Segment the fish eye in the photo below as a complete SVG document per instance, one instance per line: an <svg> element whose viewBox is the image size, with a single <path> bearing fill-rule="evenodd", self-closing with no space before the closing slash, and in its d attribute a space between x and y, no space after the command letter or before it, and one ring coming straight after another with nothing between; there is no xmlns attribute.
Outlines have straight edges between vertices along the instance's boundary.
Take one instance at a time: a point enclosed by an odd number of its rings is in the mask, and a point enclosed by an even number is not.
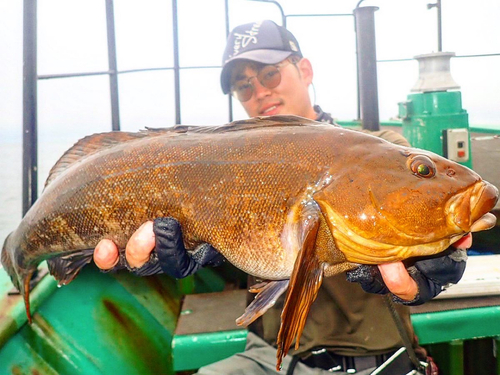
<svg viewBox="0 0 500 375"><path fill-rule="evenodd" d="M409 166L412 172L416 175L420 177L426 178L430 178L434 176L436 172L435 166L431 159L426 156L420 155L410 160L410 165Z"/></svg>

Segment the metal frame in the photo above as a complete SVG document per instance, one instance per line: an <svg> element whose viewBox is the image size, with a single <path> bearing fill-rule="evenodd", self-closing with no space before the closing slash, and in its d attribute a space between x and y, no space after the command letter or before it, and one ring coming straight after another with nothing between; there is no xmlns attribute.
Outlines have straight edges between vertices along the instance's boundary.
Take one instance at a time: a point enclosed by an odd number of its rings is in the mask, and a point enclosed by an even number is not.
<svg viewBox="0 0 500 375"><path fill-rule="evenodd" d="M119 71L117 65L114 11L114 0L105 0L108 55L108 71L85 72L62 74L37 75L37 0L24 0L23 39L23 133L23 200L22 211L23 217L38 197L38 176L37 172L38 164L37 156L38 152L37 135L37 81L41 80L102 75L108 75L110 83L111 127L112 131L120 131L120 123L118 75L122 74L158 70L173 70L174 74L175 124L181 124L180 69L209 69L220 68L220 66L203 66L181 67L179 63L179 42L177 12L177 0L172 0L174 58L173 67L135 69ZM277 6L281 14L283 26L286 26L287 19L280 4L273 0L252 0L259 2L271 3ZM225 0L225 14L226 36L230 34L229 15L229 0ZM233 120L233 107L232 98L229 94L228 99L229 112L228 117L229 121ZM289 15L289 17L297 17L302 15Z"/></svg>
<svg viewBox="0 0 500 375"><path fill-rule="evenodd" d="M174 74L175 108L176 125L181 123L180 97L180 69L186 69L218 68L221 66L209 66L179 67L179 48L177 14L177 0L172 0L173 21L174 65L170 67L136 69L119 71L117 67L114 10L114 0L105 0L106 8L107 39L108 49L108 61L109 67L108 71L84 72L65 74L37 75L37 0L24 0L23 37L23 165L23 199L22 212L24 216L36 199L38 186L37 163L38 146L37 141L37 80L103 75L108 75L110 81L111 127L113 131L120 131L120 123L118 75L129 73L159 70L173 70ZM228 0L225 0L226 6L226 31L229 35ZM231 97L229 99L230 121L232 120L232 106Z"/></svg>
<svg viewBox="0 0 500 375"><path fill-rule="evenodd" d="M110 83L111 127L112 131L120 131L120 123L118 75L122 74L158 70L173 70L174 74L175 124L181 124L180 69L209 69L220 68L220 66L203 66L181 67L179 63L179 42L177 12L177 0L172 0L174 56L173 67L135 69L119 71L117 65L114 11L114 0L105 0L106 10L106 20L108 55L108 71L83 72L63 74L37 75L37 0L24 0L23 41L24 48L23 61L24 68L23 75L23 202L22 210L24 215L35 201L38 195L37 155L38 151L37 138L37 81L41 80L102 75L108 75ZM286 27L287 17L342 16L353 16L353 14L295 14L285 15L283 9L277 0L249 0L253 1L274 4L279 9L282 20L282 25ZM225 14L226 36L230 34L229 15L229 0L225 0ZM233 107L232 98L229 94L228 99L228 120L233 121ZM359 93L358 95L358 119L359 117Z"/></svg>
<svg viewBox="0 0 500 375"><path fill-rule="evenodd" d="M120 130L119 103L118 78L117 68L116 45L113 0L106 0L106 9L107 31L108 57L109 70L110 90L111 107L112 129L114 131Z"/></svg>
<svg viewBox="0 0 500 375"><path fill-rule="evenodd" d="M105 0L106 4L107 37L108 49L108 70L104 71L63 74L37 75L37 0L24 0L23 17L23 179L23 200L22 209L25 214L37 198L38 181L37 170L37 155L38 151L37 138L37 80L103 75L108 75L110 80L110 94L112 130L116 131L120 130L118 75L137 72L164 70L174 70L175 110L176 124L181 123L180 88L180 69L209 69L220 68L220 66L190 66L180 67L179 62L179 40L177 18L177 0L172 0L173 21L174 63L172 67L150 68L126 70L119 71L117 67L113 0ZM376 74L376 67L371 73L361 72L360 59L367 66L367 57L373 60L372 68L379 62L405 61L410 59L384 60L377 60L374 53L365 55L358 42L356 46L356 54L358 62L357 71L357 119L366 118L366 114L362 114L361 97L367 74ZM352 17L355 24L354 14L292 14L286 15L278 1L272 0L248 0L259 2L275 4L281 13L282 23L285 28L288 17ZM435 6L438 10L438 48L442 50L441 31L441 1L437 0L437 4L428 4L429 9ZM369 128L373 129L379 124L378 109L370 114ZM226 37L230 33L229 16L229 0L225 0L225 13ZM232 97L228 95L229 121L233 120L233 108ZM461 56L455 57L466 57L499 56L499 53ZM356 26L356 39L363 38L362 34L367 34L360 28ZM374 76L375 86L368 84L367 91L376 92L376 76ZM358 8L363 0L357 3ZM365 41L363 45L371 45ZM374 108L373 102L369 107Z"/></svg>
<svg viewBox="0 0 500 375"><path fill-rule="evenodd" d="M37 0L24 0L23 19L24 28L23 37L23 177L22 181L23 189L23 217L37 198L38 175L37 170L37 81L37 55L36 51L37 47L36 31L37 25Z"/></svg>

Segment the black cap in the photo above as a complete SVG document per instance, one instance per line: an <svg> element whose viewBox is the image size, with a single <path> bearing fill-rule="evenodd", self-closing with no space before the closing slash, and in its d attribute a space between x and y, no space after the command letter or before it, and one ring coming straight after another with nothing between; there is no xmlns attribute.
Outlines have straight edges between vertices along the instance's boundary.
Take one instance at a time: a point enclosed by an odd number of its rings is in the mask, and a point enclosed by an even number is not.
<svg viewBox="0 0 500 375"><path fill-rule="evenodd" d="M223 58L223 68L221 74L221 85L224 95L230 92L230 86L231 70L236 60L248 60L266 64L277 64L292 55L296 55L302 57L298 43L293 34L283 27L269 20L240 25L233 29L229 36Z"/></svg>

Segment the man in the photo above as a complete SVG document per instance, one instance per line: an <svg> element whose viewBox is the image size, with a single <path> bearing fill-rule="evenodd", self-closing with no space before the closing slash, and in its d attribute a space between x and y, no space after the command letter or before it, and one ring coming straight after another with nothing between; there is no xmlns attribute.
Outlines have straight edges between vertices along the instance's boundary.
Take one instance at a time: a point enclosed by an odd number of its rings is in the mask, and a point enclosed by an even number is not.
<svg viewBox="0 0 500 375"><path fill-rule="evenodd" d="M381 296L367 293L392 293L393 299L400 303L397 307L410 337L414 337L406 304L420 304L436 296L446 284L458 282L465 268L465 258L456 257L457 253L463 255L464 249L451 256L447 254L435 259L417 262L410 270L411 276L401 262L376 266L365 266L348 274L348 279L362 284L348 282L344 274L325 279L311 310L297 351L292 350L285 359L281 373L310 374L333 373L344 374L351 373L368 374L402 346L400 335ZM221 86L225 94L231 93L240 102L250 117L283 114L292 114L336 125L330 115L311 103L308 90L313 78L313 71L310 61L302 56L297 40L290 32L270 21L237 26L231 33L224 53ZM132 237L127 245L126 256L128 264L140 274L156 272L160 266L164 272L176 277L185 277L204 265L218 263L220 256L209 244L194 257L188 256L183 246L180 228L175 220L167 218L145 223ZM252 328L248 338L246 351L223 361L200 369L200 374L268 374L277 373L274 368L276 359L274 345L277 334L282 303L282 299L262 317L261 322ZM109 269L119 261L117 248L110 240L103 240L96 248L94 259L99 268ZM395 143L408 145L405 139L395 132L381 131L374 134ZM150 260L150 254L155 247L159 262ZM470 239L459 245L464 248L470 246ZM152 263L153 271L147 267Z"/></svg>

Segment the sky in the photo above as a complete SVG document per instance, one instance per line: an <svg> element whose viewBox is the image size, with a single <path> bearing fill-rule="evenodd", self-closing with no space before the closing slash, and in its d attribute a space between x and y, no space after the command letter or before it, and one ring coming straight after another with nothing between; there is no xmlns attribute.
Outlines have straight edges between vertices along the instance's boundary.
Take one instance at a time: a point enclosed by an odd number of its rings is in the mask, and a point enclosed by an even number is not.
<svg viewBox="0 0 500 375"><path fill-rule="evenodd" d="M107 70L107 60L104 0L39 0L38 5L38 71L39 75ZM304 55L312 61L315 72L313 99L337 119L348 120L356 118L355 43L352 17L289 17L287 27L297 36ZM119 70L154 67L169 67L173 64L171 16L171 3L167 0L115 0L115 16ZM51 135L84 127L85 133L108 130L110 125L108 78L104 76L39 81L38 91L40 136ZM410 59L419 54L437 51L437 18L435 9L426 9L429 1L415 0L364 1L363 5L379 7L376 17L377 59ZM461 55L500 53L500 2L493 0L443 0L443 49ZM0 0L0 137L19 137L22 117L22 0ZM219 66L225 42L224 5L223 0L178 0L180 67ZM170 126L175 120L173 101L173 74L169 70L122 74L119 79L121 120L123 130L135 130L144 126ZM456 58L452 60L452 75L462 88L464 108L468 110L472 123L500 123L500 74L498 68L500 56L473 58ZM181 81L182 122L192 124L224 123L228 118L227 98L221 94L219 82L219 68L206 69L182 69ZM404 100L418 77L418 63L413 60L401 62L378 62L380 116L383 121L397 115L397 103ZM281 22L278 8L273 4L243 0L229 0L231 26L266 18ZM287 1L281 1L285 14L336 13L351 13L357 1ZM244 118L245 114L236 102L234 118Z"/></svg>

